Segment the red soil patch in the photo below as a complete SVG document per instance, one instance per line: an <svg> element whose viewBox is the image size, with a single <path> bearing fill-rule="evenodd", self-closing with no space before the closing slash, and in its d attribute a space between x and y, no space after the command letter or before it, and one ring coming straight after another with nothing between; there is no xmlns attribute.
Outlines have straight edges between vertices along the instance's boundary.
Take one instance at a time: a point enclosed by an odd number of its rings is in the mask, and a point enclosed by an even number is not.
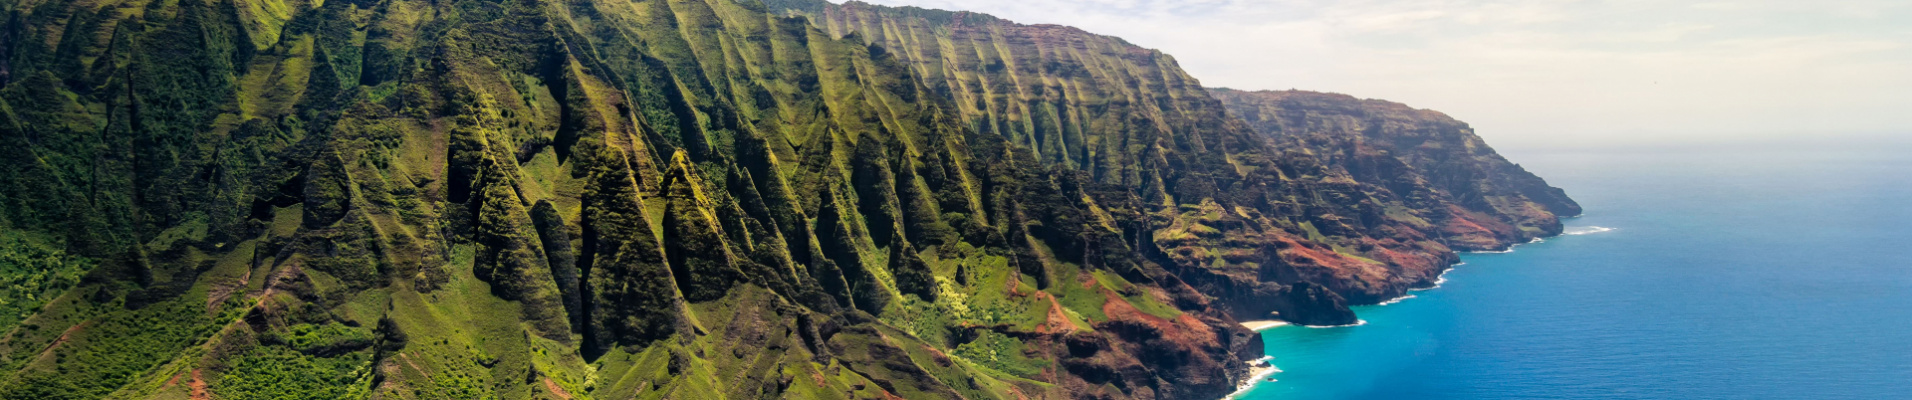
<svg viewBox="0 0 1912 400"><path fill-rule="evenodd" d="M1116 294L1107 290L1103 291L1106 301L1103 307L1104 313L1113 321L1125 321L1142 323L1153 327L1160 331L1163 339L1175 343L1192 346L1201 343L1215 343L1218 339L1207 325L1186 312L1173 320L1161 318L1141 311Z"/></svg>
<svg viewBox="0 0 1912 400"><path fill-rule="evenodd" d="M1449 205L1448 210L1452 217L1443 222L1441 229L1447 241L1454 245L1473 250L1493 249L1502 246L1502 237L1512 237L1518 232L1518 228L1498 221L1492 217L1454 205Z"/></svg>
<svg viewBox="0 0 1912 400"><path fill-rule="evenodd" d="M1009 297L1016 298L1022 297L1028 295L1020 290L1020 283L1019 274L1006 279L1006 291Z"/></svg>
<svg viewBox="0 0 1912 400"><path fill-rule="evenodd" d="M952 361L947 354L934 347L925 344L919 346L926 352L930 354L937 365L941 367L949 367L952 365Z"/></svg>
<svg viewBox="0 0 1912 400"><path fill-rule="evenodd" d="M55 348L69 341L72 336L80 331L92 321L78 323L68 328L54 341L48 344L36 357L36 360L50 356Z"/></svg>
<svg viewBox="0 0 1912 400"><path fill-rule="evenodd" d="M544 377L543 380L544 387L554 395L564 400L569 400L573 399L573 396L564 390L551 379L548 377Z"/></svg>
<svg viewBox="0 0 1912 400"><path fill-rule="evenodd" d="M1070 320L1066 312L1056 299L1051 295L1045 292L1037 292L1036 297L1040 300L1045 300L1049 302L1050 306L1044 322L1036 328L1036 332L1044 334L1073 332L1076 327Z"/></svg>
<svg viewBox="0 0 1912 400"><path fill-rule="evenodd" d="M191 388L190 399L195 400L208 400L212 399L206 383L203 378L200 370L196 369L191 371L191 380L188 385Z"/></svg>
<svg viewBox="0 0 1912 400"><path fill-rule="evenodd" d="M1327 245L1314 243L1304 243L1299 237L1283 232L1278 232L1271 236L1277 241L1282 243L1279 253L1284 261L1301 268L1313 267L1326 270L1339 281L1385 282L1391 277L1385 265L1352 258L1337 252ZM1327 280L1316 280L1322 282Z"/></svg>

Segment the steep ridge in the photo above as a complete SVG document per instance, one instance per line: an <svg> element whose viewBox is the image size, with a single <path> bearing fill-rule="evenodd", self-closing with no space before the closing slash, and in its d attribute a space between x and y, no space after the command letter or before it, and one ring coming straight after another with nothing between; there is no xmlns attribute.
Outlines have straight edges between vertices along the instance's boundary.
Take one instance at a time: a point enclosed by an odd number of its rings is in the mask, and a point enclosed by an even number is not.
<svg viewBox="0 0 1912 400"><path fill-rule="evenodd" d="M1562 191L1496 153L1468 125L1436 111L1416 109L1397 103L1336 94L1301 91L1242 91L1216 87L1209 92L1258 132L1287 145L1317 149L1323 158L1349 172L1355 179L1396 192L1419 209L1429 210L1444 240L1452 247L1468 250L1497 250L1538 237L1558 234L1562 228L1557 216L1578 216L1582 209Z"/></svg>
<svg viewBox="0 0 1912 400"><path fill-rule="evenodd" d="M1233 390L1261 343L1235 319L1278 317L1315 325L1353 322L1346 305L1375 302L1431 281L1454 257L1416 208L1306 148L1280 147L1233 117L1165 54L1060 26L1024 26L976 14L846 4L693 0L589 1L7 0L0 10L0 217L6 261L50 272L17 279L27 290L59 294L22 321L0 326L0 398L30 398L1214 398Z"/></svg>
<svg viewBox="0 0 1912 400"><path fill-rule="evenodd" d="M1117 39L1055 25L1023 25L982 14L872 5L855 1L839 4L808 0L770 1L792 15L807 15L834 35L862 39L885 48L911 65L926 87L954 98L970 127L1034 149L1048 165L1087 172L1098 180L1125 183L1123 174L1102 171L1102 166L1136 160L1145 205L1155 207L1143 223L1149 240L1134 247L1241 319L1262 319L1276 311L1282 319L1311 324L1354 323L1345 304L1373 304L1430 283L1456 259L1450 249L1498 249L1549 233L1548 229L1523 230L1499 223L1498 215L1472 215L1470 219L1493 226L1464 232L1463 240L1449 240L1448 214L1467 214L1471 209L1434 194L1391 190L1382 176L1405 175L1409 169L1381 170L1342 162L1339 147L1323 142L1303 142L1258 134L1246 122L1236 118L1167 55ZM1464 185L1476 178L1459 173L1401 179L1438 179ZM1533 220L1554 220L1543 209Z"/></svg>

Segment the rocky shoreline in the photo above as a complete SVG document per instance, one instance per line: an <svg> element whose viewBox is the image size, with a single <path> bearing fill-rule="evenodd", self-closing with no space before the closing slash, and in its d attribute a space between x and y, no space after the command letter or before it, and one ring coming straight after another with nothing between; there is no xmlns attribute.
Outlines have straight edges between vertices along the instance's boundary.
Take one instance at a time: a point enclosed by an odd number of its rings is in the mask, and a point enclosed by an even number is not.
<svg viewBox="0 0 1912 400"><path fill-rule="evenodd" d="M1490 249L1560 231L1556 216L1579 213L1564 193L1496 154L1462 122L1398 104L1308 92L1238 92L1204 87L1168 54L1070 27L1020 24L983 14L812 0L335 1L262 4L245 0L159 2L0 0L0 128L0 231L38 235L92 271L17 327L0 327L0 398L183 398L208 381L213 391L276 398L279 387L222 388L218 382L319 381L366 397L607 396L640 392L680 398L814 397L1175 399L1223 396L1257 371L1241 363L1263 355L1260 337L1237 321L1276 320L1317 327L1361 323L1349 306L1380 303L1436 283L1464 250Z"/></svg>
<svg viewBox="0 0 1912 400"><path fill-rule="evenodd" d="M1275 381L1272 376L1283 371L1273 365L1274 356L1266 356L1250 363L1253 372L1239 382L1236 391L1222 399L1227 400L1235 399L1253 389L1258 383ZM1243 321L1242 325L1259 333L1266 330L1292 325L1308 328L1342 328L1366 325L1369 321L1357 319L1353 323L1338 325L1319 325L1291 324L1286 321ZM1571 231L1543 237L1536 237L1526 242L1509 244L1503 249L1495 251L1466 251L1471 254L1499 254L1512 253L1519 245L1541 243L1547 238L1569 235L1577 235L1610 231L1615 229L1602 227L1590 227L1584 231ZM1410 289L1409 292L1439 289L1446 280L1445 275L1454 269L1467 263L1458 261L1443 270L1429 286ZM1371 305L1378 306L1388 306L1417 297L1411 293L1403 293L1403 295Z"/></svg>

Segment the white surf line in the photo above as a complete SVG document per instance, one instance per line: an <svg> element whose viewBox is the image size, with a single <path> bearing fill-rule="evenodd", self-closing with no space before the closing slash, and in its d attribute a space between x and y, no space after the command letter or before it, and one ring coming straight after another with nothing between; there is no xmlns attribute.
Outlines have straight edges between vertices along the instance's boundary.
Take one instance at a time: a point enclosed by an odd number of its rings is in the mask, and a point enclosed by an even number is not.
<svg viewBox="0 0 1912 400"><path fill-rule="evenodd" d="M1271 382L1275 381L1271 376L1282 371L1272 363L1273 356L1265 356L1251 363L1251 375L1238 385L1236 391L1223 398L1225 400L1234 400L1245 394L1264 380ZM1319 329L1352 327L1365 325L1369 322L1360 318L1355 323L1340 325L1303 325L1271 320L1242 321L1241 325L1257 332L1282 326L1294 325L1302 327ZM1430 287L1409 289L1407 294L1375 304L1379 306L1385 306L1418 297L1411 292L1437 289L1447 282L1447 274L1468 263L1459 261L1441 272ZM1522 245L1545 242L1544 238L1537 238L1525 243L1510 244L1507 249L1496 251L1475 251L1461 252L1467 254L1501 254L1513 252L1515 247ZM1563 231L1560 235L1580 235L1612 231L1616 228L1591 226L1573 231ZM1268 367L1256 367L1252 365L1267 361Z"/></svg>
<svg viewBox="0 0 1912 400"><path fill-rule="evenodd" d="M1582 235L1607 232L1615 230L1617 229L1615 228L1596 226L1587 226L1564 231L1563 230L1562 235Z"/></svg>
<svg viewBox="0 0 1912 400"><path fill-rule="evenodd" d="M1429 287L1417 288L1412 288L1408 289L1409 293L1441 288L1448 280L1447 275L1459 267L1468 264L1465 262L1459 262L1450 266L1439 274ZM1402 299L1398 298L1388 302L1396 301ZM1412 295L1404 295L1404 297L1412 297Z"/></svg>
<svg viewBox="0 0 1912 400"><path fill-rule="evenodd" d="M1298 325L1303 327L1319 329L1336 328L1351 327L1360 326L1368 324L1368 321L1361 319L1357 319L1357 321L1353 323L1340 325Z"/></svg>
<svg viewBox="0 0 1912 400"><path fill-rule="evenodd" d="M1274 380L1271 376L1282 371L1272 363L1274 356L1265 356L1254 361L1247 362L1251 366L1249 376L1237 385L1237 390L1223 398L1225 400L1237 399L1251 390L1264 380L1272 382ZM1256 365L1264 363L1268 364L1265 367Z"/></svg>
<svg viewBox="0 0 1912 400"><path fill-rule="evenodd" d="M1507 248L1500 250L1482 250L1464 251L1459 253L1466 254L1499 254L1512 253L1516 247L1523 245L1541 243L1545 242L1544 238L1537 237L1527 242L1510 244L1509 244Z"/></svg>
<svg viewBox="0 0 1912 400"><path fill-rule="evenodd" d="M1384 301L1376 304L1378 306L1386 306L1399 303L1403 301L1417 297L1416 295L1410 294L1405 294L1405 295Z"/></svg>
<svg viewBox="0 0 1912 400"><path fill-rule="evenodd" d="M1609 232L1619 229L1617 228L1594 226L1586 226L1573 228L1569 230L1563 230L1558 236L1573 236ZM1466 254L1503 254L1513 252L1519 245L1541 243L1546 242L1545 238L1537 237L1528 242L1511 244L1506 249L1498 250L1485 250L1465 251L1459 253Z"/></svg>

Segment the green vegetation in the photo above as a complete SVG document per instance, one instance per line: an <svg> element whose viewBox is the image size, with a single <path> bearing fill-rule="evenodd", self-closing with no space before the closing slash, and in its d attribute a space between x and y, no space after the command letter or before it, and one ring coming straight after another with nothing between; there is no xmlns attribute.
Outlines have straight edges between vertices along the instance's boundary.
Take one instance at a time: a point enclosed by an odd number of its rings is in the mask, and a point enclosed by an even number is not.
<svg viewBox="0 0 1912 400"><path fill-rule="evenodd" d="M336 323L322 325L302 324L289 327L289 334L280 339L290 348L304 353L327 353L337 349L349 349L370 347L374 338L369 330Z"/></svg>
<svg viewBox="0 0 1912 400"><path fill-rule="evenodd" d="M1349 163L1350 140L1325 134L1271 144L1161 53L1066 27L1021 25L978 14L802 0L491 1L19 0L0 4L0 300L0 399L343 399L1158 398L1216 398L1234 389L1257 347L1237 317L1353 318L1347 307L1432 278L1452 257L1446 240L1487 232L1544 233L1553 205L1507 191L1504 178L1481 198L1409 192L1426 184L1377 180L1369 166L1436 169L1418 162ZM1484 143L1443 144L1491 165Z"/></svg>
<svg viewBox="0 0 1912 400"><path fill-rule="evenodd" d="M1414 109L1405 105L1379 100L1362 100L1346 95L1289 90L1252 92L1218 88L1210 90L1215 98L1259 133L1281 141L1312 143L1342 157L1330 157L1354 172L1351 178L1386 189L1411 201L1458 205L1470 212L1455 213L1441 207L1386 205L1386 216L1425 229L1445 229L1463 238L1449 242L1466 249L1492 249L1560 232L1558 216L1578 215L1582 209L1559 189L1548 186L1545 181L1495 153L1466 124L1435 111ZM1452 179L1429 173L1438 171L1470 178ZM1368 164L1366 172L1353 164Z"/></svg>
<svg viewBox="0 0 1912 400"><path fill-rule="evenodd" d="M249 400L332 399L363 399L368 397L369 361L366 355L357 353L333 358L316 357L277 347L263 347L238 357L224 374L210 385L221 399Z"/></svg>
<svg viewBox="0 0 1912 400"><path fill-rule="evenodd" d="M1022 377L1033 377L1050 365L1046 360L1028 358L1024 354L1024 345L1022 341L993 331L984 330L979 332L974 340L956 347L952 354L974 362L985 367Z"/></svg>
<svg viewBox="0 0 1912 400"><path fill-rule="evenodd" d="M95 266L97 262L88 258L72 256L20 234L0 234L0 330L9 330L19 326L20 322L39 311L40 307L78 283L81 276ZM35 330L41 328L36 325L28 329Z"/></svg>

